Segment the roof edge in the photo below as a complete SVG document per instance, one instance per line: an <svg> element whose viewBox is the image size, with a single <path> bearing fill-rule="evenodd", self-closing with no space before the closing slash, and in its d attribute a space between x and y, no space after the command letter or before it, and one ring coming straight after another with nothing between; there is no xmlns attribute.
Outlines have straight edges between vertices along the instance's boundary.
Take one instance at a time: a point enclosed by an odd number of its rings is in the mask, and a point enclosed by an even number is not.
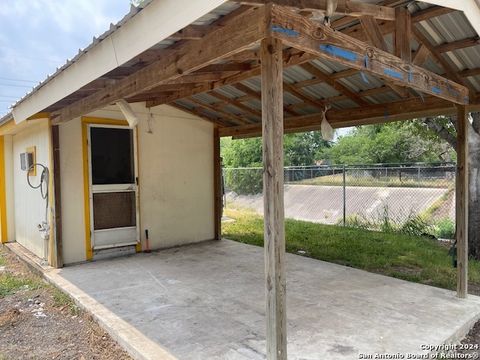
<svg viewBox="0 0 480 360"><path fill-rule="evenodd" d="M98 39L94 38L93 42L73 60L69 62L30 93L13 106L11 113L16 123L24 121L31 116L43 110L96 79L130 60L139 54L160 42L226 2L228 0L197 0L193 2L186 0L153 0L143 9L136 8L135 13L128 15Z"/></svg>

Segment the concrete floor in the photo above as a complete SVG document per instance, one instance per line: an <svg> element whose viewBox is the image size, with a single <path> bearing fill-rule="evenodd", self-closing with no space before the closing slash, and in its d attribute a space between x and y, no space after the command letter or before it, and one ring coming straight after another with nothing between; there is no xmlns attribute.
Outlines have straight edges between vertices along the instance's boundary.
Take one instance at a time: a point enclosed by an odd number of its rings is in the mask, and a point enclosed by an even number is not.
<svg viewBox="0 0 480 360"><path fill-rule="evenodd" d="M108 331L137 358L164 359L264 359L265 351L263 249L230 241L224 240L219 242L210 242L153 253L100 261L49 271L46 276L53 282L67 290L84 306L91 310ZM358 359L360 353L422 353L421 345L437 345L463 337L480 315L480 298L472 296L467 300L458 300L453 292L403 281L341 266L293 255L287 255L288 354L290 359Z"/></svg>

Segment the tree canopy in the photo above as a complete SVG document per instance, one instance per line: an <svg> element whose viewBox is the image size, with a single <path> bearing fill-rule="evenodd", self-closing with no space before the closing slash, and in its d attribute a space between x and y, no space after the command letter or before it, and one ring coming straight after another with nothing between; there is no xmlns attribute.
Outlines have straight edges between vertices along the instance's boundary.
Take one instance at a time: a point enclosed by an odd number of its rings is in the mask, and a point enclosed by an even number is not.
<svg viewBox="0 0 480 360"><path fill-rule="evenodd" d="M357 164L390 163L427 162L450 161L455 157L455 152L447 142L423 130L422 125L415 121L406 121L377 125L358 126L347 135L340 137L334 145L327 149L322 149L316 156L334 164Z"/></svg>
<svg viewBox="0 0 480 360"><path fill-rule="evenodd" d="M285 166L306 166L314 164L319 151L330 146L328 142L322 139L320 132L311 132L292 134L286 134L284 137L284 162ZM230 138L222 138L221 146L223 162L226 167L259 167L262 163L262 142L261 138L257 138L233 140Z"/></svg>

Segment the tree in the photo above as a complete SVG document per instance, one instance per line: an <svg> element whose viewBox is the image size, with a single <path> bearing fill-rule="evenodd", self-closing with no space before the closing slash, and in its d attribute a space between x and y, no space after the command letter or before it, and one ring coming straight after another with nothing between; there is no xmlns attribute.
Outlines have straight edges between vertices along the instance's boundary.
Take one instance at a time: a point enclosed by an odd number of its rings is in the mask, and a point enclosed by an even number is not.
<svg viewBox="0 0 480 360"><path fill-rule="evenodd" d="M480 112L475 112L471 114L471 121L468 125L468 146L469 152L468 156L469 166L469 203L468 208L469 214L468 218L469 226L469 255L476 259L480 259L480 233L479 229L480 225ZM430 135L434 134L449 143L453 149L456 149L456 135L457 119L453 116L448 117L428 118L423 119L423 126L430 131Z"/></svg>
<svg viewBox="0 0 480 360"><path fill-rule="evenodd" d="M328 142L322 139L320 132L309 132L294 134L286 134L284 137L284 162L285 166L303 166L314 165L318 151L329 146ZM223 162L226 167L260 167L262 164L262 142L261 138L257 138L233 140L230 138L222 138L221 143L221 147Z"/></svg>
<svg viewBox="0 0 480 360"><path fill-rule="evenodd" d="M221 138L221 152L225 168L225 179L227 187L238 194L255 194L261 192L263 171L252 169L245 170L239 169L233 170L230 168L262 167L262 142L261 138L257 138L233 140L230 138ZM287 166L304 166L313 165L315 161L315 154L321 149L330 145L322 139L320 132L304 132L306 133L288 134L284 136L284 164Z"/></svg>
<svg viewBox="0 0 480 360"><path fill-rule="evenodd" d="M452 152L449 145L444 141L432 136L426 136L426 132L419 133L417 124L413 121L407 122L400 122L377 125L358 126L349 134L339 138L336 144L329 148L321 150L317 156L335 164L362 164L385 163L422 162L445 161L451 161Z"/></svg>

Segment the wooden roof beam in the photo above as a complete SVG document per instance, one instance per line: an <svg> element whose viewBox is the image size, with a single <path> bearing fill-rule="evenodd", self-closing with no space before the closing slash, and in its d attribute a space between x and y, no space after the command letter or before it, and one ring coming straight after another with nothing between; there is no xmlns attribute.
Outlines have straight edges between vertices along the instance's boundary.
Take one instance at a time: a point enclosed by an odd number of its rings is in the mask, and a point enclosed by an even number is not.
<svg viewBox="0 0 480 360"><path fill-rule="evenodd" d="M201 109L199 107L191 109L175 103L168 104L182 111L184 111L193 115L201 118L209 122L222 126L227 126L231 124L227 123L222 119L220 118L213 118L211 115L206 113ZM152 103L147 102L146 106L149 108L156 106L154 105L152 106Z"/></svg>
<svg viewBox="0 0 480 360"><path fill-rule="evenodd" d="M193 73L194 74L215 73L234 72L247 71L252 69L252 65L247 63L227 63L225 64L212 64L198 70Z"/></svg>
<svg viewBox="0 0 480 360"><path fill-rule="evenodd" d="M346 15L353 17L357 17L369 15L382 20L394 21L395 17L395 10L391 7L381 6L358 1L344 0L338 0L335 12L339 14ZM328 2L327 0L242 0L240 1L236 1L244 4L260 6L269 3L287 7L294 10L313 11L326 11Z"/></svg>
<svg viewBox="0 0 480 360"><path fill-rule="evenodd" d="M260 101L261 101L261 93L256 91L245 85L241 83L231 85L234 87L245 94L254 98ZM294 116L298 115L295 111L290 109L288 106L284 106L284 112Z"/></svg>
<svg viewBox="0 0 480 360"><path fill-rule="evenodd" d="M205 103L193 98L189 98L188 101L195 104L197 107L204 108L222 115L225 119L227 119L233 123L236 124L247 124L250 122L245 120L240 116L230 113L219 108L213 104L209 104Z"/></svg>
<svg viewBox="0 0 480 360"><path fill-rule="evenodd" d="M261 112L257 110L251 108L241 103L235 99L230 98L224 95L214 91L212 91L207 94L227 104L229 104L247 113L256 117L261 118Z"/></svg>
<svg viewBox="0 0 480 360"><path fill-rule="evenodd" d="M416 98L404 99L393 103L374 105L367 107L356 108L341 110L331 109L326 114L327 118L332 127L337 128L353 126L388 122L393 121L408 120L421 117L429 116L455 114L456 108L451 102L431 96L427 96L423 100ZM322 113L285 118L285 132L291 132L319 130L322 118ZM247 125L220 129L220 137L229 136L240 137L257 136L261 134L261 124L251 124ZM469 106L469 111L476 111L480 109L480 105Z"/></svg>
<svg viewBox="0 0 480 360"><path fill-rule="evenodd" d="M295 87L291 84L284 81L283 86L285 90L305 103L306 103L321 110L324 109L327 104L327 103L322 100L318 100L309 96L305 94L299 89Z"/></svg>
<svg viewBox="0 0 480 360"><path fill-rule="evenodd" d="M443 56L436 49L430 42L416 27L412 27L413 33L415 37L419 44L423 45L430 53L433 59L441 65L445 72L448 78L461 84L468 85L452 67ZM475 94L475 90L472 86L468 86L469 91L471 95Z"/></svg>
<svg viewBox="0 0 480 360"><path fill-rule="evenodd" d="M303 69L314 76L318 79L323 81L336 90L352 100L358 105L368 105L368 102L363 99L356 93L352 91L342 84L340 82L336 81L317 67L310 63L306 63L300 65Z"/></svg>
<svg viewBox="0 0 480 360"><path fill-rule="evenodd" d="M457 11L453 9L437 6L432 6L432 7L419 11L411 15L411 20L413 24L435 17ZM362 29L361 23L350 27L344 30L343 32L348 35L363 41L366 41L367 39ZM386 35L395 32L395 23L392 21L378 21L382 35ZM336 28L335 22L333 22L331 27Z"/></svg>
<svg viewBox="0 0 480 360"><path fill-rule="evenodd" d="M373 75L391 81L395 84L420 91L446 100L460 104L468 103L468 89L461 85L420 67L416 66L380 49L372 47L365 43L342 33L335 31L329 27L309 20L283 7L272 6L272 13L271 28L272 36L281 40L287 45L309 53Z"/></svg>
<svg viewBox="0 0 480 360"><path fill-rule="evenodd" d="M170 38L177 40L199 40L205 36L208 32L217 27L218 26L212 25L189 25L183 29L171 35Z"/></svg>
<svg viewBox="0 0 480 360"><path fill-rule="evenodd" d="M438 53L443 53L453 51L470 47L475 46L480 44L480 38L476 37L472 37L474 38L468 38L456 41L446 43L436 46L435 49Z"/></svg>
<svg viewBox="0 0 480 360"><path fill-rule="evenodd" d="M134 96L157 86L179 78L183 75L187 75L239 52L246 50L266 36L266 11L264 6L260 8L251 8L230 20L223 26L208 33L200 40L185 43L176 53L168 54L157 61L118 81L115 85L109 86L87 97L77 101L54 113L53 123L58 123L70 120L113 103L118 100Z"/></svg>
<svg viewBox="0 0 480 360"><path fill-rule="evenodd" d="M375 19L371 16L364 16L360 18L360 22L369 43L378 48L386 52L388 52L387 44L385 40L378 24ZM386 81L387 85L396 93L401 97L405 98L409 96L408 92L406 89L392 83L393 82Z"/></svg>

